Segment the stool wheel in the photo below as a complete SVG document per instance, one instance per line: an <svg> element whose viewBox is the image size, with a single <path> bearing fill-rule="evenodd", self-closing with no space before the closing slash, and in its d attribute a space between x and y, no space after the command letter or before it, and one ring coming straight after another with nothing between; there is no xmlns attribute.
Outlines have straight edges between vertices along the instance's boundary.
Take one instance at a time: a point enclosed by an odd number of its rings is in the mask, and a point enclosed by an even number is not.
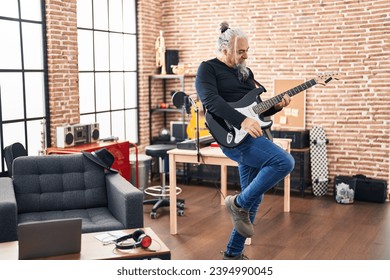
<svg viewBox="0 0 390 280"><path fill-rule="evenodd" d="M185 204L181 202L177 203L177 206L179 210L184 210L185 206Z"/></svg>
<svg viewBox="0 0 390 280"><path fill-rule="evenodd" d="M184 216L184 210L180 210L180 208L177 212L179 216Z"/></svg>
<svg viewBox="0 0 390 280"><path fill-rule="evenodd" d="M155 212L151 212L150 215L151 219L156 219L157 217L157 213Z"/></svg>

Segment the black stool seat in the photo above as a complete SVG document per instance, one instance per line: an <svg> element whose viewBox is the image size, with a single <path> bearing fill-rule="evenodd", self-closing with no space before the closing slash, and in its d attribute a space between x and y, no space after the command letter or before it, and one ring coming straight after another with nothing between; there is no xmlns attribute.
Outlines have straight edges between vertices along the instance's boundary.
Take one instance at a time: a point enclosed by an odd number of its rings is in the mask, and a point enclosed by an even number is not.
<svg viewBox="0 0 390 280"><path fill-rule="evenodd" d="M169 186L166 186L166 177L165 162L168 158L168 151L176 148L176 145L168 144L153 144L155 145L150 145L145 148L145 154L159 159L159 167L161 186L152 186L145 189L144 192L149 195L157 197L156 198L144 200L143 204L152 204L153 206L150 215L153 219L157 217L157 210L162 207L170 207L169 193L170 189ZM177 202L178 213L181 217L184 215L184 199L177 199L176 204ZM181 193L181 189L176 187L176 192L177 194Z"/></svg>
<svg viewBox="0 0 390 280"><path fill-rule="evenodd" d="M167 155L167 151L171 150L177 147L175 146L177 145L163 144L157 144L153 145L150 145L145 148L145 154L154 157L160 157L165 158Z"/></svg>

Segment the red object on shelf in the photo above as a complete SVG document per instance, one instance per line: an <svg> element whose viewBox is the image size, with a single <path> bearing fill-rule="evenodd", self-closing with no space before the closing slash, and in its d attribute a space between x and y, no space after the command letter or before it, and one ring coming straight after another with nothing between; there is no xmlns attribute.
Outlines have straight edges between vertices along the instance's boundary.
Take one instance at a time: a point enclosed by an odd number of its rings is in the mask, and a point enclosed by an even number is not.
<svg viewBox="0 0 390 280"><path fill-rule="evenodd" d="M127 180L130 181L130 172L129 149L129 141L114 141L112 142L104 142L85 144L65 148L51 147L47 149L47 154L64 154L81 153L81 151L90 152L104 148L106 148L114 156L115 160L111 168L118 170L121 175ZM137 179L137 185L138 183L138 177Z"/></svg>

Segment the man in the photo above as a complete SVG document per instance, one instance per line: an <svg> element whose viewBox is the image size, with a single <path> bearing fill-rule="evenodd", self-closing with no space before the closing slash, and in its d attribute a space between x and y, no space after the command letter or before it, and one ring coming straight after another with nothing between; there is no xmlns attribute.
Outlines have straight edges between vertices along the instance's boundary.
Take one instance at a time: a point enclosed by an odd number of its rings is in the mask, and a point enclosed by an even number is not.
<svg viewBox="0 0 390 280"><path fill-rule="evenodd" d="M223 119L238 129L242 129L250 135L236 147L232 148L221 147L226 156L238 162L238 168L240 176L241 191L238 195L226 197L225 204L230 215L234 226L223 259L248 259L243 253L246 238L253 236L254 232L253 225L257 211L265 193L293 170L294 162L292 156L263 136L263 131L258 121L241 113L227 102L236 102L245 96L245 94L257 87L263 87L254 80L253 72L246 66L245 62L248 57L249 44L246 36L240 29L231 29L225 21L221 25L221 32L217 42L218 54L216 58L201 63L198 69L195 83L196 89L200 99L208 112ZM281 110L290 103L289 95L284 95L282 101L263 113L263 116L270 116Z"/></svg>

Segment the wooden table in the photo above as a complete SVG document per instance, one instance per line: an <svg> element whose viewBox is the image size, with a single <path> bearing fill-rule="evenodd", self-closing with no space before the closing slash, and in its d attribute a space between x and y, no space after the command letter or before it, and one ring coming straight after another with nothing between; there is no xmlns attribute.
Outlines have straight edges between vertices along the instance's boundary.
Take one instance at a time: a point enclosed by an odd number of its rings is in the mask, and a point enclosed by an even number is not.
<svg viewBox="0 0 390 280"><path fill-rule="evenodd" d="M227 166L237 166L237 162L234 161L225 156L219 147L207 147L200 149L200 162L198 162L198 156L197 151L193 150L175 149L168 151L169 157L169 172L170 194L170 201L176 201L176 163L180 162L183 163L195 163L215 165L219 165L221 168L221 205L224 205L224 197L226 197L227 191ZM290 174L284 178L284 212L290 212ZM170 203L170 234L177 234L177 207L176 203ZM289 153L290 153L290 147L291 139L274 138L274 143L281 147Z"/></svg>
<svg viewBox="0 0 390 280"><path fill-rule="evenodd" d="M143 229L147 235L149 235L152 239L152 244L147 250L139 247L137 248L125 250L117 250L114 244L105 245L95 237L106 232L98 232L82 234L81 247L81 252L76 254L69 254L45 258L45 260L115 260L138 259L150 259L154 258L167 259L165 260L171 259L171 253L169 249L154 232L152 229L147 227ZM9 242L0 243L0 260L18 260L18 241L13 241ZM133 233L136 229L128 229L119 231L128 234ZM112 233L116 231L108 231Z"/></svg>

